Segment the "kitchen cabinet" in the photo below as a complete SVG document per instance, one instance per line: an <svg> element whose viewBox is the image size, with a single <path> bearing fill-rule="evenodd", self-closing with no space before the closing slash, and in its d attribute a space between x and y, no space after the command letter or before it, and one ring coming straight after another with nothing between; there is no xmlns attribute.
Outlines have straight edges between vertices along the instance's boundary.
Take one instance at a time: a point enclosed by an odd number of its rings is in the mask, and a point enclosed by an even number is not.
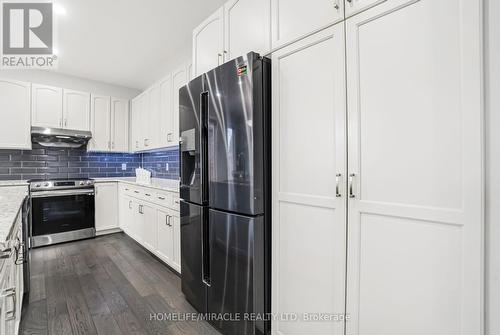
<svg viewBox="0 0 500 335"><path fill-rule="evenodd" d="M344 0L310 0L306 1L300 0L272 0L272 48L275 49L293 41L311 34L343 20L344 18Z"/></svg>
<svg viewBox="0 0 500 335"><path fill-rule="evenodd" d="M161 259L175 270L181 272L180 222L178 193L165 191L160 191L146 187L130 185L120 185L120 218L122 229L131 237Z"/></svg>
<svg viewBox="0 0 500 335"><path fill-rule="evenodd" d="M273 322L273 334L289 335L294 334L480 334L482 321L482 210L483 206L481 56L481 1L449 0L440 1L422 0L352 1L359 9L342 24L335 24L285 46L272 54L273 106L273 176L272 307L274 313L320 312L349 315L349 322Z"/></svg>
<svg viewBox="0 0 500 335"><path fill-rule="evenodd" d="M249 52L254 51L262 55L271 50L271 21L270 17L271 13L271 0L230 0L224 6L224 39L225 61L245 55Z"/></svg>
<svg viewBox="0 0 500 335"><path fill-rule="evenodd" d="M172 78L173 94L172 101L173 99L173 104L171 116L169 124L170 124L169 131L167 137L169 145L178 145L179 141L179 115L180 111L179 98L179 92L180 88L186 85L188 81L188 71L187 67L181 67L172 73Z"/></svg>
<svg viewBox="0 0 500 335"><path fill-rule="evenodd" d="M31 149L31 137L30 133L31 123L31 84L23 82L6 79L0 79L0 112L2 116L2 121L0 125L0 149Z"/></svg>
<svg viewBox="0 0 500 335"><path fill-rule="evenodd" d="M223 63L224 53L224 9L222 6L214 13L193 30L193 56L194 78L214 68Z"/></svg>
<svg viewBox="0 0 500 335"><path fill-rule="evenodd" d="M142 135L141 126L142 104L142 100L141 96L140 96L132 100L131 121L130 131L131 131L130 151L138 151L142 148L139 145Z"/></svg>
<svg viewBox="0 0 500 335"><path fill-rule="evenodd" d="M146 130L145 134L144 145L145 149L152 149L161 147L160 144L161 114L164 113L161 109L161 92L159 84L155 84L147 91L149 104L147 112L145 113L146 125Z"/></svg>
<svg viewBox="0 0 500 335"><path fill-rule="evenodd" d="M344 40L343 24L336 26L275 52L272 57L273 97L273 157L280 157L273 161L273 269L272 304L276 313L314 313L343 314L345 298L346 214L345 188L337 188L338 183L346 180L346 164ZM327 334L338 335L343 334L343 322L284 322L277 320L272 325L274 334ZM321 171L331 171L327 175Z"/></svg>
<svg viewBox="0 0 500 335"><path fill-rule="evenodd" d="M32 125L34 126L52 128L64 128L63 117L63 89L61 88L37 84L32 84Z"/></svg>
<svg viewBox="0 0 500 335"><path fill-rule="evenodd" d="M63 92L63 127L67 129L86 131L90 131L90 93L64 89Z"/></svg>
<svg viewBox="0 0 500 335"><path fill-rule="evenodd" d="M95 183L95 226L97 234L119 228L118 217L118 190L116 182L112 182L108 183Z"/></svg>
<svg viewBox="0 0 500 335"><path fill-rule="evenodd" d="M17 334L19 330L21 318L22 298L24 294L24 275L23 264L19 261L23 259L22 248L14 245L15 241L22 241L22 231L21 216L19 216L12 230L7 239L11 241L12 245L11 250L1 254L6 258L0 258L0 334Z"/></svg>
<svg viewBox="0 0 500 335"><path fill-rule="evenodd" d="M172 85L172 77L169 73L165 78L161 80L159 84L160 96L160 115L159 130L158 143L160 147L166 147L172 144L171 137L172 129L176 127L173 124L173 116L174 112L173 105L173 99L172 101L174 95Z"/></svg>
<svg viewBox="0 0 500 335"><path fill-rule="evenodd" d="M89 143L91 151L109 151L111 148L110 139L111 119L110 108L111 108L109 96L93 95L91 97L91 124L92 138Z"/></svg>
<svg viewBox="0 0 500 335"><path fill-rule="evenodd" d="M346 35L349 174L353 175L351 184L353 192L348 202L348 234L347 313L352 317L346 328L346 335L364 334L375 329L384 334L414 334L431 333L443 335L462 334L479 334L481 328L482 284L482 174L481 55L479 42L481 38L481 1L452 0L434 1L395 0L382 3L346 20Z"/></svg>
<svg viewBox="0 0 500 335"><path fill-rule="evenodd" d="M111 98L111 151L116 152L127 152L129 149L129 102L127 99Z"/></svg>

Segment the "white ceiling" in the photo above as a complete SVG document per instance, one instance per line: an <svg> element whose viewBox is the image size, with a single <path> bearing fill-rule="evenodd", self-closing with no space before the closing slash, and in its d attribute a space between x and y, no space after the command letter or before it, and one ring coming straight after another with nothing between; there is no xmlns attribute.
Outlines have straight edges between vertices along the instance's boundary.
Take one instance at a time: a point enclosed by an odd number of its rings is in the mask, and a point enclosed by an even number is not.
<svg viewBox="0 0 500 335"><path fill-rule="evenodd" d="M59 62L57 72L132 88L143 89L155 82L175 67L191 59L192 42L191 37L193 29L226 1L224 0L57 0L55 8L62 8L56 16L57 24L56 47L59 57Z"/></svg>

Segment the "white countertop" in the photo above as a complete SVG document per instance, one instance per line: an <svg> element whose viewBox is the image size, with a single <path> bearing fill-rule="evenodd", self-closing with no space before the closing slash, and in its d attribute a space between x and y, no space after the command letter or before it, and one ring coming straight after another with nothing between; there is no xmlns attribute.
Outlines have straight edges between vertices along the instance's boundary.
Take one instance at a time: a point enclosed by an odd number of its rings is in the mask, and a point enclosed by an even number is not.
<svg viewBox="0 0 500 335"><path fill-rule="evenodd" d="M137 183L135 177L124 177L122 178L94 178L96 183L111 182L118 182L125 183L136 186L151 188L165 191L174 192L179 192L179 180L166 179L152 178L150 184Z"/></svg>
<svg viewBox="0 0 500 335"><path fill-rule="evenodd" d="M5 180L0 181L0 187L17 186L26 186L28 185L28 181L26 180Z"/></svg>
<svg viewBox="0 0 500 335"><path fill-rule="evenodd" d="M11 231L13 225L16 221L18 215L21 215L22 205L25 198L28 194L28 187L18 187L22 185L7 186L3 185L0 188L0 244L5 243ZM26 182L25 184L21 186L27 186Z"/></svg>

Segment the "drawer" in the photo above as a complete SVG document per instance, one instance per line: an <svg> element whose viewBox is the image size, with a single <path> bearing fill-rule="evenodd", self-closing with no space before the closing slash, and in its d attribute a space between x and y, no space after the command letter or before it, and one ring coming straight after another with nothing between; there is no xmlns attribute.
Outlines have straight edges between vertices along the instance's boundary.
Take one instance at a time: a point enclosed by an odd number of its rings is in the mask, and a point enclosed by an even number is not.
<svg viewBox="0 0 500 335"><path fill-rule="evenodd" d="M157 204L164 207L171 208L173 204L173 198L171 193L169 192L156 191L154 200L156 204Z"/></svg>
<svg viewBox="0 0 500 335"><path fill-rule="evenodd" d="M133 192L130 185L126 184L119 184L119 192L123 195L131 195L132 191Z"/></svg>

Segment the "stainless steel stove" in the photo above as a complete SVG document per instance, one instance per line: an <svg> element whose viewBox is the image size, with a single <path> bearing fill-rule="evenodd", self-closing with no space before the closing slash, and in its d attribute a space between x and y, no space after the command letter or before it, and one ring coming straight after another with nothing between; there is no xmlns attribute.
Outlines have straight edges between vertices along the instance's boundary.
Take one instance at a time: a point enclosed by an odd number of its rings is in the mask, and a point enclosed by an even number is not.
<svg viewBox="0 0 500 335"><path fill-rule="evenodd" d="M94 181L91 179L56 179L52 180L31 180L29 184L31 207L31 247L37 247L70 241L94 237L95 235L95 205L94 201L95 196Z"/></svg>

